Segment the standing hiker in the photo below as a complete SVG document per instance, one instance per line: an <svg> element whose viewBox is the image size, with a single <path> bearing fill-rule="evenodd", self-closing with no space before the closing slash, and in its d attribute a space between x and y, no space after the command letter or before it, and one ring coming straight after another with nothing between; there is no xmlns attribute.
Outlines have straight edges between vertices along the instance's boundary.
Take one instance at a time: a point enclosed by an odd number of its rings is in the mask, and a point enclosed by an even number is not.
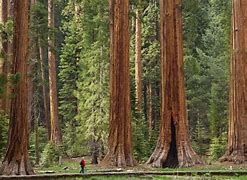
<svg viewBox="0 0 247 180"><path fill-rule="evenodd" d="M85 159L84 158L83 156L82 159L80 163L81 168L80 173L84 174L84 170L86 163Z"/></svg>

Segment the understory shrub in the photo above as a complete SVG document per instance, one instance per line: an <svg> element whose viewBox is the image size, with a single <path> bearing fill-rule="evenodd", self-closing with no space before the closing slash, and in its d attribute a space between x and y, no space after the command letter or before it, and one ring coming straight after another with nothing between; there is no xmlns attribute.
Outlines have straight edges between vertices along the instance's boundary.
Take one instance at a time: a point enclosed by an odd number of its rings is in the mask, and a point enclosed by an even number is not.
<svg viewBox="0 0 247 180"><path fill-rule="evenodd" d="M48 167L52 165L60 163L59 162L59 156L63 155L62 154L62 147L56 146L52 143L50 142L48 143L47 143L44 149L44 150L41 155L41 166L46 167Z"/></svg>
<svg viewBox="0 0 247 180"><path fill-rule="evenodd" d="M8 135L8 123L9 121L6 115L4 115L4 114L1 110L0 113L0 160L1 160L4 154L4 152L6 147Z"/></svg>
<svg viewBox="0 0 247 180"><path fill-rule="evenodd" d="M227 138L223 136L221 137L216 138L218 137L216 137L212 139L209 150L210 159L214 161L218 160L225 152L227 143Z"/></svg>

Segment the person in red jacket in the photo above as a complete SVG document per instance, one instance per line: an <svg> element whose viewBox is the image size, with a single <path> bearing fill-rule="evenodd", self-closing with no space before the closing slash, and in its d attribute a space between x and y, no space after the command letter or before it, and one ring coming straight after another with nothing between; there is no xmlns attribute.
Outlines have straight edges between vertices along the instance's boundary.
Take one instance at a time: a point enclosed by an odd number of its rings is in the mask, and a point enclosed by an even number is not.
<svg viewBox="0 0 247 180"><path fill-rule="evenodd" d="M83 156L82 159L80 163L81 168L80 173L84 174L85 171L84 170L85 168L86 162Z"/></svg>

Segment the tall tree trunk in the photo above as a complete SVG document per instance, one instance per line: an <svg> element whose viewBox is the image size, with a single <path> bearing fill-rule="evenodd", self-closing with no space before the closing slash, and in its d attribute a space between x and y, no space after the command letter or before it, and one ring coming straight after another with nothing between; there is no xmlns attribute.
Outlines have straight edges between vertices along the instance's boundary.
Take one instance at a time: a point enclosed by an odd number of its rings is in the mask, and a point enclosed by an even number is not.
<svg viewBox="0 0 247 180"><path fill-rule="evenodd" d="M32 62L30 63L29 61L28 67L29 65L28 69L29 77L28 75L27 91L28 97L27 108L28 106L27 110L28 126L29 131L31 131L32 123L33 118L32 120L33 103L33 96L34 92L33 89L34 91L33 86L33 80L31 76L30 78L30 73L33 71L30 69L33 69L33 65L32 64L31 66Z"/></svg>
<svg viewBox="0 0 247 180"><path fill-rule="evenodd" d="M153 111L153 106L152 99L153 95L152 86L151 82L149 81L147 89L147 106L148 122L148 128L149 138L151 138L153 128L154 128Z"/></svg>
<svg viewBox="0 0 247 180"><path fill-rule="evenodd" d="M17 84L13 90L14 98L11 99L10 122L9 129L9 133L7 150L4 158L3 163L0 169L0 174L10 175L11 174L32 174L34 173L29 160L28 151L28 130L27 107L27 71L28 49L28 14L29 0L14 0L14 29L13 52L13 63L12 74L18 75L19 80Z"/></svg>
<svg viewBox="0 0 247 180"><path fill-rule="evenodd" d="M155 167L187 167L203 163L192 149L188 129L188 124L186 112L185 97L183 62L182 24L181 9L181 0L160 0L161 10L161 118L160 135L155 150L151 156L147 163L151 164Z"/></svg>
<svg viewBox="0 0 247 180"><path fill-rule="evenodd" d="M128 0L110 0L110 42L111 40L110 49L110 56L111 61L110 70L110 120L109 124L110 126L110 130L108 142L108 152L102 163L106 165L109 165L121 167L131 166L135 165L135 161L132 155L131 114L130 116L130 89L129 66L129 22L128 16L129 4Z"/></svg>
<svg viewBox="0 0 247 180"><path fill-rule="evenodd" d="M32 119L33 111L34 88L33 75L33 70L35 66L33 65L35 64L34 60L36 59L37 55L38 46L37 45L37 38L31 37L29 41L30 45L30 51L29 55L30 55L28 63L28 73L27 71L28 77L28 92L28 101L27 106L28 104L28 109L27 113L29 124L29 134L31 131L32 123L33 117ZM31 0L30 7L31 9L34 5L35 7L35 1ZM31 14L30 18L30 22L34 24L33 19L34 18Z"/></svg>
<svg viewBox="0 0 247 180"><path fill-rule="evenodd" d="M55 144L61 144L62 142L62 138L60 129L59 125L58 114L57 93L56 74L56 70L55 51L55 36L53 32L52 32L54 28L54 7L53 0L48 0L48 28L51 30L48 37L48 54L49 74L49 80L50 100L50 108L51 128L51 141Z"/></svg>
<svg viewBox="0 0 247 180"><path fill-rule="evenodd" d="M7 39L4 39L7 37L1 37L2 41L1 46L1 54L4 56L0 58L0 74L1 74L7 78L8 73L8 43ZM2 95L1 94L2 98L0 102L0 109L4 111L4 113L8 113L9 111L9 106L7 106L8 98L8 88L9 90L7 83L3 86L4 91ZM0 22L2 23L6 23L8 18L8 1L4 0L1 0L1 18Z"/></svg>
<svg viewBox="0 0 247 180"><path fill-rule="evenodd" d="M39 112L36 111L38 110L34 110L35 112L34 111L34 116L35 120L34 121L35 137L35 164L38 165L39 165L40 156L39 147L39 121L40 117Z"/></svg>
<svg viewBox="0 0 247 180"><path fill-rule="evenodd" d="M247 86L247 76L246 72L247 68L247 53L246 55L247 47L247 10L247 0L232 0L232 58L230 68L230 115L229 119L228 142L228 148L226 154L219 160L224 161L228 161L236 163L242 163L247 160L247 129L246 125L247 121L247 110L246 112L247 104L247 94L246 90Z"/></svg>
<svg viewBox="0 0 247 180"><path fill-rule="evenodd" d="M51 124L49 116L49 106L48 95L46 85L45 68L44 61L45 57L44 59L44 51L40 41L41 41L39 38L39 48L40 64L41 74L42 84L42 88L43 100L44 110L45 122L47 134L48 139L50 139L51 135Z"/></svg>
<svg viewBox="0 0 247 180"><path fill-rule="evenodd" d="M136 34L135 51L136 55L135 60L135 72L136 90L136 99L137 111L140 112L141 112L142 106L142 71L141 54L141 13L139 9L137 9L136 12Z"/></svg>

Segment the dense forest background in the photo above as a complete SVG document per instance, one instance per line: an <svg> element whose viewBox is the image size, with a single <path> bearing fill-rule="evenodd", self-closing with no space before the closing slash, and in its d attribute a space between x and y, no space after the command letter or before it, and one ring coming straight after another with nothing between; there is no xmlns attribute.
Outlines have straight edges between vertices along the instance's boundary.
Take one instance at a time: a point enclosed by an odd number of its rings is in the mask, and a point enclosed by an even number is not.
<svg viewBox="0 0 247 180"><path fill-rule="evenodd" d="M29 32L30 44L29 63L31 67L29 71L29 77L33 88L28 94L33 97L31 105L29 153L33 163L48 165L58 157L60 153L73 157L85 155L92 155L92 162L96 162L105 155L107 146L109 105L109 17L108 0L55 0L55 28L48 28L48 6L46 0L38 0L31 4L29 15L30 17ZM187 109L189 124L190 134L195 151L207 161L214 161L224 154L227 145L229 77L231 17L231 0L186 0L181 7L183 15L184 51L185 52L184 65L186 80ZM160 111L160 39L159 0L151 0L137 1L131 0L129 21L130 25L130 53L131 97L132 122L134 154L137 160L141 162L146 161L154 150L159 131ZM58 96L58 116L62 137L62 146L58 152L48 141L46 120L50 117L48 107L49 100L48 90L49 86L48 71L48 35L51 33L55 34L55 46L51 49L56 55L56 68ZM137 10L140 12L141 30L142 93L141 108L139 108L136 99L135 57L136 53L135 43ZM7 140L8 118L5 114L7 112L1 112L0 121L0 160L4 154ZM9 22L0 25L0 31L4 41L11 42L13 24L10 17ZM1 90L1 99L8 99L12 96L6 96L3 88L6 83L14 84L17 77L9 75L0 77ZM9 55L1 54L1 59Z"/></svg>

